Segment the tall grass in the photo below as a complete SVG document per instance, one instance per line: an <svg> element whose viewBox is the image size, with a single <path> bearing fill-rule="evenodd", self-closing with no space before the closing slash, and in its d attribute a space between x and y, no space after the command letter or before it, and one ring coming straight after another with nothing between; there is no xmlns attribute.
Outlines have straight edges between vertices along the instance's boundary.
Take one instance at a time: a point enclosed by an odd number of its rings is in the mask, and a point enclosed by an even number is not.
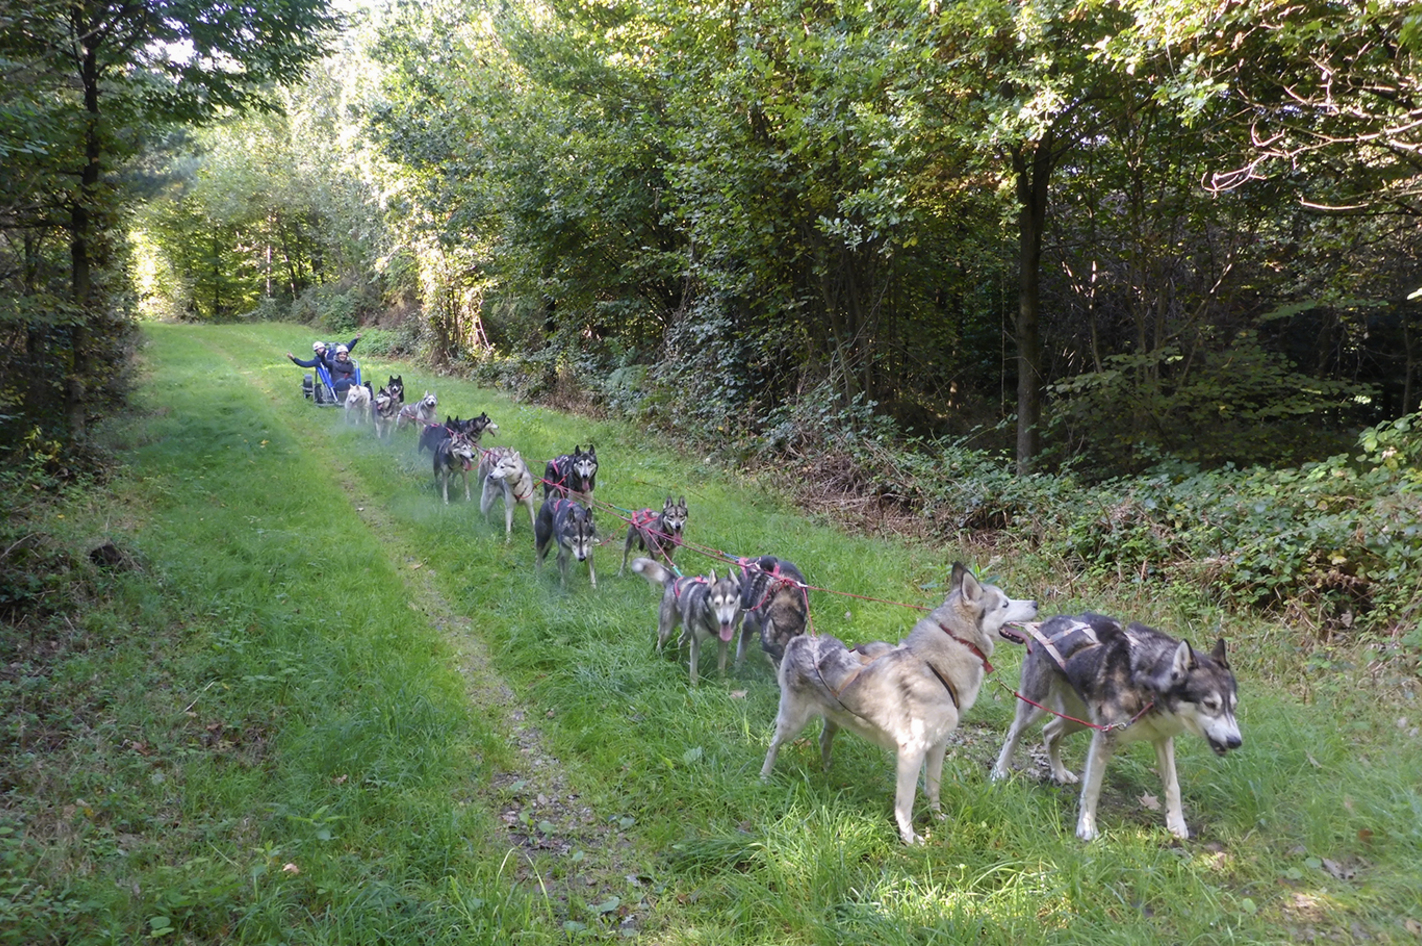
<svg viewBox="0 0 1422 946"><path fill-rule="evenodd" d="M759 654L722 680L704 657L702 685L689 687L685 654L654 654L657 591L635 574L617 578L622 529L610 509L600 510L599 588L574 566L566 592L552 563L538 575L526 518L515 517L512 543L460 496L445 507L411 434L387 444L298 398L299 372L276 353L308 344L299 328L267 325L213 328L152 326L142 413L115 422L110 435L131 465L111 495L78 500L63 512L75 548L106 534L136 549L142 569L95 581L103 594L82 617L82 639L48 676L85 718L59 748L9 766L4 865L28 890L1 901L18 941L109 942L155 935L194 942L542 942L635 936L654 944L1291 942L1315 937L1410 942L1422 917L1422 794L1415 679L1374 683L1357 652L1324 662L1290 650L1286 632L1223 615L1191 594L1125 601L1097 598L1079 583L1044 605L1052 611L1111 610L1206 642L1225 626L1240 684L1244 749L1221 760L1190 739L1177 747L1191 841L1178 844L1165 832L1150 750L1128 750L1109 769L1098 843L1075 841L1075 793L1023 776L995 785L985 775L1012 713L1011 696L989 687L961 730L945 770L943 821L915 813L928 845L903 849L892 820L893 767L883 751L845 736L831 772L820 771L813 739L787 748L771 781L757 779L778 699L772 673ZM730 472L648 441L631 426L561 416L455 380L365 358L367 378L403 372L410 393L436 390L444 414L489 413L532 465L592 440L601 461L598 498L621 510L658 505L668 493L689 498L691 543L731 555L773 553L795 561L818 588L810 597L816 630L853 641L902 637L922 606L942 600L949 563L960 558L1022 596L1064 587L1054 563L1030 555L857 538L801 516L779 497L774 471ZM689 572L723 566L686 548L677 560ZM993 660L1010 683L1018 656L1004 647ZM1067 757L1079 767L1085 736ZM492 670L493 689L470 683Z"/></svg>

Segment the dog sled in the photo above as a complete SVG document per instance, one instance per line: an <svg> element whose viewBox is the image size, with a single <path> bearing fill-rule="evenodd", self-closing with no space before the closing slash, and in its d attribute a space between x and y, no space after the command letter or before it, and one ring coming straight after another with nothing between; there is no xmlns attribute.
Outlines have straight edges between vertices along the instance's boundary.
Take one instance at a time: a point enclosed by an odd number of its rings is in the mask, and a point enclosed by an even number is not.
<svg viewBox="0 0 1422 946"><path fill-rule="evenodd" d="M329 372L324 365L318 365L312 373L304 374L302 385L304 399L313 401L318 406L342 406L336 396ZM354 384L358 385L362 383L360 367L358 363L351 361L355 366Z"/></svg>

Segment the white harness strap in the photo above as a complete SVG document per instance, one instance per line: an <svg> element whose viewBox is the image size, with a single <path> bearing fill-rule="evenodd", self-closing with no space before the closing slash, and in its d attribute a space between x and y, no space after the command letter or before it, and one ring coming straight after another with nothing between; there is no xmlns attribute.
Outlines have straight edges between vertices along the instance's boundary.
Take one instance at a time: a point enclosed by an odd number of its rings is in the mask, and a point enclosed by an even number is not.
<svg viewBox="0 0 1422 946"><path fill-rule="evenodd" d="M1059 668L1065 670L1065 659L1054 644L1069 633L1078 632L1083 633L1093 645L1099 644L1099 640L1091 626L1085 622L1075 621L1068 626L1060 630L1049 638L1040 632L1041 622L1024 623L1020 625L1033 639L1043 647Z"/></svg>

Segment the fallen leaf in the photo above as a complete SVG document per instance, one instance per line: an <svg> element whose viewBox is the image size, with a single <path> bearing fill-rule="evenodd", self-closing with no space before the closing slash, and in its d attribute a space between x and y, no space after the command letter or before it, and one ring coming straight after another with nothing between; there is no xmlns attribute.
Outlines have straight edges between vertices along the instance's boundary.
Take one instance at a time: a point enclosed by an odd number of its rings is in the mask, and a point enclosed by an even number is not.
<svg viewBox="0 0 1422 946"><path fill-rule="evenodd" d="M424 562L417 561L410 565L411 570L415 570L423 567Z"/></svg>
<svg viewBox="0 0 1422 946"><path fill-rule="evenodd" d="M1374 833L1371 829L1363 828L1358 830L1358 838L1365 844L1371 844L1374 838Z"/></svg>
<svg viewBox="0 0 1422 946"><path fill-rule="evenodd" d="M747 695L747 690L735 690L730 692L730 697L733 699L744 699Z"/></svg>
<svg viewBox="0 0 1422 946"><path fill-rule="evenodd" d="M1306 753L1306 758L1308 762L1316 768L1320 768L1324 767L1309 753Z"/></svg>
<svg viewBox="0 0 1422 946"><path fill-rule="evenodd" d="M300 869L293 863L287 863L282 868L282 872L296 875L300 873Z"/></svg>
<svg viewBox="0 0 1422 946"><path fill-rule="evenodd" d="M1143 808L1152 811L1160 811L1160 804L1157 797L1149 794L1144 794L1138 799Z"/></svg>
<svg viewBox="0 0 1422 946"><path fill-rule="evenodd" d="M1410 918L1404 921L1404 927L1407 931L1415 936L1422 937L1422 923Z"/></svg>

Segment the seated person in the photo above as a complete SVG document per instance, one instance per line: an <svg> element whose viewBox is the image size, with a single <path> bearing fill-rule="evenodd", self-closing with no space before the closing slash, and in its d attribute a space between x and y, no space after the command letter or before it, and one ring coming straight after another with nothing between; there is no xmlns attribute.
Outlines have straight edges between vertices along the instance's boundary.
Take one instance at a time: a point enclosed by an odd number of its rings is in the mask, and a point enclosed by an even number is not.
<svg viewBox="0 0 1422 946"><path fill-rule="evenodd" d="M347 393L356 380L357 368L356 364L350 359L348 345L338 345L335 350L335 356L327 365L334 393L338 402L344 402Z"/></svg>

